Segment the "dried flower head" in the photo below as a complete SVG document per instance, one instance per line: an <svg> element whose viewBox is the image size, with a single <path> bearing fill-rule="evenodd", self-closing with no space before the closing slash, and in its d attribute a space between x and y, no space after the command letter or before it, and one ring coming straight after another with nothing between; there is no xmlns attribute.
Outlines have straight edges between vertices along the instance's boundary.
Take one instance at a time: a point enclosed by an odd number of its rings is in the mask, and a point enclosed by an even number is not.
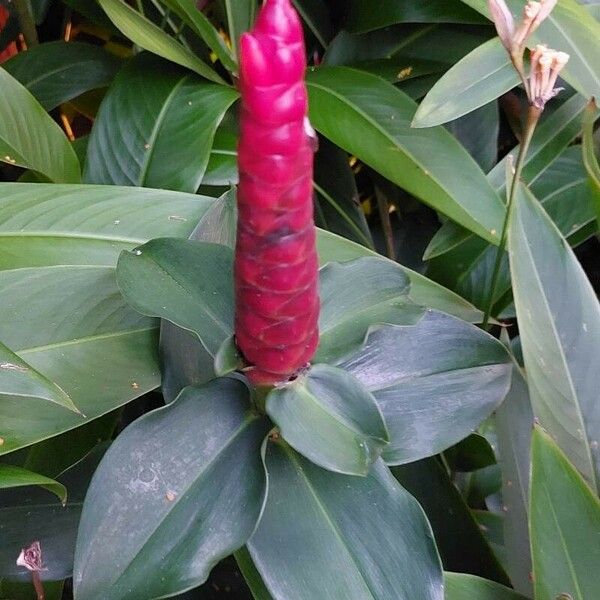
<svg viewBox="0 0 600 600"><path fill-rule="evenodd" d="M34 541L27 547L22 549L20 554L16 562L17 566L21 566L32 572L40 572L44 570L42 558L41 546L39 541Z"/></svg>
<svg viewBox="0 0 600 600"><path fill-rule="evenodd" d="M529 80L528 91L529 100L532 105L538 108L543 109L547 101L548 101L557 95L561 88L555 88L559 74L569 60L569 54L551 49L544 45L537 45L531 56L531 68Z"/></svg>

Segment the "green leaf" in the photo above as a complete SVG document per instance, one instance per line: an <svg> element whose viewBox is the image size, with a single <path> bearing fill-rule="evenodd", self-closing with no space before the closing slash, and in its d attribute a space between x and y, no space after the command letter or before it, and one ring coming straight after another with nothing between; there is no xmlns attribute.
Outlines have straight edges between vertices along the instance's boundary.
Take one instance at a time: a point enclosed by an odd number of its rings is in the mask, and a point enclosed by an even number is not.
<svg viewBox="0 0 600 600"><path fill-rule="evenodd" d="M255 19L257 8L257 0L222 0L225 9L227 20L229 33L234 53L237 54L238 42L241 34L251 29Z"/></svg>
<svg viewBox="0 0 600 600"><path fill-rule="evenodd" d="M293 0L293 4L311 31L315 36L320 44L326 49L333 36L334 32L334 28L328 6L324 0Z"/></svg>
<svg viewBox="0 0 600 600"><path fill-rule="evenodd" d="M583 154L583 161L588 175L589 183L594 200L598 224L600 228L600 166L595 153L594 140L593 136L594 132L594 125L597 115L597 107L593 99L588 106L584 115L583 138L582 146Z"/></svg>
<svg viewBox="0 0 600 600"><path fill-rule="evenodd" d="M219 33L202 11L199 10L194 0L161 0L162 3L175 13L196 33L201 37L208 46L218 57L226 68L233 73L237 73L237 64L232 53Z"/></svg>
<svg viewBox="0 0 600 600"><path fill-rule="evenodd" d="M137 420L113 443L97 471L87 494L80 525L75 556L74 579L75 597L87 600L109 596L115 600L131 597L131 591L144 598L160 598L191 589L205 581L212 567L221 559L241 547L252 534L260 515L266 495L266 477L259 450L269 427L268 421L251 412L249 391L241 381L221 378L203 387L185 389L176 401ZM122 535L123 522L128 524L128 535Z"/></svg>
<svg viewBox="0 0 600 600"><path fill-rule="evenodd" d="M564 593L574 600L585 600L598 597L600 593L600 580L596 569L600 561L600 547L598 540L600 533L600 502L556 444L540 427L536 427L533 434L532 447L532 465L530 511L531 544L533 557L535 596L536 600L554 600Z"/></svg>
<svg viewBox="0 0 600 600"><path fill-rule="evenodd" d="M451 314L468 321L481 323L482 313L467 301L459 296L413 270L400 266L410 280L410 290L409 297L416 304L433 308ZM319 230L317 240L318 251L320 256L321 263L334 262L346 262L366 256L386 260L379 255L358 244L326 231ZM390 260L390 264L398 265Z"/></svg>
<svg viewBox="0 0 600 600"><path fill-rule="evenodd" d="M478 24L482 22L481 18L472 10L467 8L458 0L430 0L413 3L409 2L397 2L393 0L383 0L379 2L376 10L367 2L363 0L349 0L345 11L344 28L351 32L366 32L398 23L445 23Z"/></svg>
<svg viewBox="0 0 600 600"><path fill-rule="evenodd" d="M366 476L371 466L379 457L388 440L388 434L380 411L372 395L351 375L339 369L326 365L316 365L293 381L270 392L266 400L266 411L279 428L284 439L294 448L314 463L330 471L350 475Z"/></svg>
<svg viewBox="0 0 600 600"><path fill-rule="evenodd" d="M114 269L120 250L133 248L149 238L166 235L187 237L213 200L194 195L141 189L97 186L1 183L0 188L0 339L23 360L65 391L87 419L45 400L15 396L2 398L0 409L4 443L0 448L0 455L81 426L158 386L160 380L156 352L157 322L142 317L127 306L116 285Z"/></svg>
<svg viewBox="0 0 600 600"><path fill-rule="evenodd" d="M32 472L17 466L12 465L0 464L0 489L14 488L28 486L39 486L47 490L56 495L63 504L66 504L67 494L67 490L64 485L50 478Z"/></svg>
<svg viewBox="0 0 600 600"><path fill-rule="evenodd" d="M222 84L223 80L219 75L190 50L180 44L161 29L122 0L97 0L109 18L122 33L142 48L193 71L211 81Z"/></svg>
<svg viewBox="0 0 600 600"><path fill-rule="evenodd" d="M534 414L542 425L557 442L588 481L597 489L600 464L600 452L597 441L600 436L600 406L597 401L597 391L600 387L600 372L595 366L600 362L600 305L593 289L577 259L567 243L549 217L524 186L519 186L509 229L510 264L513 281L513 291Z"/></svg>
<svg viewBox="0 0 600 600"><path fill-rule="evenodd" d="M314 187L317 194L316 213L316 222L321 227L360 243L371 249L375 249L366 219L360 203L355 177L349 165L348 155L325 138L320 138L319 143L319 150L315 157Z"/></svg>
<svg viewBox="0 0 600 600"><path fill-rule="evenodd" d="M498 461L502 471L502 498L504 514L503 528L506 551L506 566L514 588L519 592L531 597L533 589L531 578L532 569L528 525L528 510L531 433L534 420L527 388L527 384L519 367L515 365L511 387L505 400L496 411L494 421L497 435Z"/></svg>
<svg viewBox="0 0 600 600"><path fill-rule="evenodd" d="M507 584L509 580L485 539L481 530L455 484L450 478L445 468L437 457L432 457L420 461L394 467L390 470L400 483L422 506L432 527L445 570L471 573Z"/></svg>
<svg viewBox="0 0 600 600"><path fill-rule="evenodd" d="M543 176L552 164L579 134L581 130L581 117L587 101L578 94L575 94L550 114L543 118L537 128L525 161L523 176L524 180L530 184L543 181ZM431 242L426 254L426 258L430 259L449 251L464 242L472 242L473 236L468 231L452 222L447 222L442 227ZM502 196L506 196L506 175L508 155L495 166L488 175L488 179L496 191ZM477 247L478 252L483 252L484 245L481 241ZM518 152L519 145L510 154L515 157Z"/></svg>
<svg viewBox="0 0 600 600"><path fill-rule="evenodd" d="M46 400L75 412L80 413L68 395L55 383L33 368L10 349L0 342L0 398L4 396Z"/></svg>
<svg viewBox="0 0 600 600"><path fill-rule="evenodd" d="M600 38L600 23L593 18L576 0L561 0L555 7L552 12L533 35L530 42L531 46L544 43L555 49L566 52L570 55L570 61L561 73L562 77L579 92L586 97L600 97L600 46L595 41ZM488 4L486 0L461 0L484 15L489 16ZM507 3L514 15L521 15L523 8L523 0L508 0Z"/></svg>
<svg viewBox="0 0 600 600"><path fill-rule="evenodd" d="M362 343L369 327L375 323L387 323L412 324L423 314L423 309L412 304L408 296L410 282L404 271L396 264L391 261L374 257L367 257L344 263L330 263L320 270L320 290L321 306L319 319L320 342L316 361L328 362L345 355ZM357 281L363 282L357 288L352 284Z"/></svg>
<svg viewBox="0 0 600 600"><path fill-rule="evenodd" d="M416 109L416 104L392 85L377 77L357 70L344 67L325 67L309 72L307 82L309 90L312 122L316 129L339 146L352 153L391 181L490 242L498 244L498 233L501 229L504 209L500 199L485 180L483 173L461 145L443 128L420 131L411 130L410 124Z"/></svg>
<svg viewBox="0 0 600 600"><path fill-rule="evenodd" d="M338 365L353 374L375 396L390 432L390 445L384 450L383 457L389 464L402 464L436 454L461 440L477 427L503 400L508 390L512 368L511 362L504 346L491 336L476 327L444 314L430 311L415 325L407 326L383 325L372 328L363 346L352 356Z"/></svg>
<svg viewBox="0 0 600 600"><path fill-rule="evenodd" d="M88 91L107 86L111 83L122 63L119 59L102 48L88 43L56 41L38 45L18 54L3 65L5 70L29 90L45 110L49 111L66 102Z"/></svg>
<svg viewBox="0 0 600 600"><path fill-rule="evenodd" d="M475 471L487 467L496 463L496 457L494 451L486 437L478 433L473 433L464 439L444 452L444 457L446 462L451 470L465 473Z"/></svg>
<svg viewBox="0 0 600 600"><path fill-rule="evenodd" d="M526 600L526 597L521 595L510 589L497 583L480 578L472 575L461 573L445 573L445 579L446 591L445 600Z"/></svg>
<svg viewBox="0 0 600 600"><path fill-rule="evenodd" d="M0 547L0 580L5 579L12 582L21 581L31 583L31 573L16 565L16 560L22 548L28 546L34 540L40 541L45 569L39 574L45 582L64 580L72 575L73 559L78 526L84 498L93 474L108 444L101 444L74 465L56 477L58 484L68 490L68 499L64 505L61 500L49 497L47 492L36 487L3 490L0 499L0 523L2 523L2 543Z"/></svg>
<svg viewBox="0 0 600 600"><path fill-rule="evenodd" d="M209 160L203 180L203 185L212 186L230 186L238 183L239 179L237 163L237 149L238 137L237 130L229 123L223 122L221 126L216 131Z"/></svg>
<svg viewBox="0 0 600 600"><path fill-rule="evenodd" d="M135 309L145 315L164 318L185 329L196 333L207 350L214 356L225 339L233 333L233 251L222 245L170 238L160 238L152 240L134 251L126 251L120 256L117 271L117 280L122 294Z"/></svg>
<svg viewBox="0 0 600 600"><path fill-rule="evenodd" d="M430 127L454 120L494 100L517 85L519 78L500 40L496 37L477 48L451 68L433 87L419 106L412 123L413 127Z"/></svg>
<svg viewBox="0 0 600 600"><path fill-rule="evenodd" d="M283 443L269 443L266 452L266 464L269 480L269 492L265 509L257 530L248 545L249 551L269 591L275 600L359 600L389 598L400 600L443 600L442 572L430 527L419 505L396 481L381 461L376 463L367 477L363 478L332 474L304 459Z"/></svg>
<svg viewBox="0 0 600 600"><path fill-rule="evenodd" d="M30 92L5 70L0 67L0 87L2 98L0 105L0 161L35 170L54 182L77 183L80 179L80 168L78 160L69 142L61 129L44 110Z"/></svg>
<svg viewBox="0 0 600 600"><path fill-rule="evenodd" d="M154 56L145 53L132 60L118 75L102 103L90 137L84 179L89 183L139 186L174 190L193 193L198 189L206 169L215 132L225 113L239 95L231 88L206 82ZM139 89L145 89L144 102L140 104ZM115 127L122 133L118 137L114 135Z"/></svg>
<svg viewBox="0 0 600 600"><path fill-rule="evenodd" d="M266 587L259 572L257 570L246 546L234 553L234 555L238 566L246 582L252 593L254 600L273 600L273 598Z"/></svg>

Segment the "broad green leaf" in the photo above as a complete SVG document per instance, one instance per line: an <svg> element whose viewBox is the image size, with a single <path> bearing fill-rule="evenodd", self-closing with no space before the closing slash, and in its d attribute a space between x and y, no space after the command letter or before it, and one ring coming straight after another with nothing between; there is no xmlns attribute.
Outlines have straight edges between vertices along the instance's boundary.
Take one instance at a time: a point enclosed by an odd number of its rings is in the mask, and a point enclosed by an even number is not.
<svg viewBox="0 0 600 600"><path fill-rule="evenodd" d="M0 490L4 490L8 488L14 488L28 486L39 486L56 495L63 504L66 504L67 494L67 490L64 485L50 478L32 472L17 466L4 464L0 464Z"/></svg>
<svg viewBox="0 0 600 600"><path fill-rule="evenodd" d="M446 128L456 137L478 164L484 172L488 172L497 162L498 148L498 141L500 129L500 115L498 102L493 101L480 107L472 112L446 124Z"/></svg>
<svg viewBox="0 0 600 600"><path fill-rule="evenodd" d="M237 163L237 145L238 139L237 130L228 124L223 123L216 131L209 160L203 180L203 185L212 186L230 186L238 183L239 179Z"/></svg>
<svg viewBox="0 0 600 600"><path fill-rule="evenodd" d="M180 17L191 29L197 33L217 56L228 70L235 73L237 72L237 65L232 53L219 33L203 12L199 10L194 0L161 0L168 8L180 16Z"/></svg>
<svg viewBox="0 0 600 600"><path fill-rule="evenodd" d="M494 421L497 435L498 461L502 471L502 498L504 513L503 529L506 552L506 566L514 588L521 593L531 597L533 589L531 578L532 569L528 525L528 511L531 432L533 428L533 415L526 383L520 368L515 365L511 387L505 400L495 413Z"/></svg>
<svg viewBox="0 0 600 600"><path fill-rule="evenodd" d="M471 472L496 464L496 458L494 450L486 437L479 433L473 433L468 436L444 452L444 459L450 470L465 473Z"/></svg>
<svg viewBox="0 0 600 600"><path fill-rule="evenodd" d="M87 183L127 185L176 190L193 193L198 189L206 169L215 132L225 113L238 96L234 89L204 81L149 54L142 54L129 63L118 75L106 96L95 121L89 143L84 178ZM140 88L146 90L141 103L139 92ZM121 133L114 136L115 128Z"/></svg>
<svg viewBox="0 0 600 600"><path fill-rule="evenodd" d="M243 547L234 554L238 566L243 576L246 583L250 589L254 600L274 600L266 587L259 572L256 568L247 547Z"/></svg>
<svg viewBox="0 0 600 600"><path fill-rule="evenodd" d="M67 394L55 383L33 368L10 349L0 342L0 399L4 396L46 400L75 412L79 412ZM0 436L3 430L0 425Z"/></svg>
<svg viewBox="0 0 600 600"><path fill-rule="evenodd" d="M316 129L339 146L352 153L391 181L490 242L497 243L503 219L504 208L500 199L485 180L483 173L461 145L443 128L419 131L411 130L410 125L417 105L394 86L375 76L347 67L325 67L309 72L307 81L311 105L311 120Z"/></svg>
<svg viewBox="0 0 600 600"><path fill-rule="evenodd" d="M369 248L374 249L374 245L366 219L360 203L355 177L349 165L348 155L325 138L320 138L319 143L319 150L315 157L314 188L317 194L317 201L315 205L315 214L317 225L362 244Z"/></svg>
<svg viewBox="0 0 600 600"><path fill-rule="evenodd" d="M513 282L513 290L533 410L536 417L593 487L597 489L600 458L598 443L600 432L600 406L597 401L597 392L600 387L600 372L595 366L600 360L600 306L595 293L580 264L566 241L546 213L524 186L519 186L509 229L510 264Z"/></svg>
<svg viewBox="0 0 600 600"><path fill-rule="evenodd" d="M156 354L157 322L143 318L127 306L116 285L114 269L120 250L133 248L150 238L167 235L187 237L213 200L194 195L143 189L95 186L2 183L0 189L0 339L32 367L60 386L87 418L46 401L13 396L0 401L0 419L4 441L0 453L6 453L75 428L117 408L159 385L159 371Z"/></svg>
<svg viewBox="0 0 600 600"><path fill-rule="evenodd" d="M378 3L377 10L373 10L373 6L363 0L349 0L345 11L344 28L352 32L364 32L377 29L398 23L445 23L478 24L482 22L476 12L468 8L458 0L427 0L414 3L410 2L397 2L393 0L382 0Z"/></svg>
<svg viewBox="0 0 600 600"><path fill-rule="evenodd" d="M115 600L131 598L132 589L139 598L162 598L191 589L204 582L215 564L242 546L254 531L265 500L266 478L260 448L269 427L268 421L251 412L250 392L242 382L232 379L220 379L198 388L186 388L175 402L145 415L130 426L119 436L105 455L88 491L81 519L75 555L74 580L75 596L83 600L109 597ZM128 535L123 535L123 523L127 523Z"/></svg>
<svg viewBox="0 0 600 600"><path fill-rule="evenodd" d="M428 311L417 324L408 326L380 325L371 329L365 343L355 354L338 365L353 374L375 396L390 432L390 442L382 456L390 464L402 464L439 453L464 438L480 424L503 400L510 384L512 364L504 346L488 334L471 325L444 314Z"/></svg>
<svg viewBox="0 0 600 600"><path fill-rule="evenodd" d="M270 392L266 400L266 411L279 428L284 439L295 449L314 463L331 471L344 474L366 476L388 441L388 434L380 411L374 398L352 375L329 365L315 365L307 373L299 375L295 380Z"/></svg>
<svg viewBox="0 0 600 600"><path fill-rule="evenodd" d="M484 537L469 508L438 457L430 458L394 467L390 470L400 483L422 506L432 527L445 570L467 572L508 584L507 577Z"/></svg>
<svg viewBox="0 0 600 600"><path fill-rule="evenodd" d="M600 37L600 23L575 0L561 0L555 7L550 15L533 35L530 42L531 46L544 43L555 49L566 52L570 55L570 61L561 74L564 79L585 97L600 97L600 45L596 42ZM489 16L488 2L484 0L461 0L466 4L477 10L484 15ZM507 4L515 16L520 18L523 8L523 0L507 0Z"/></svg>
<svg viewBox="0 0 600 600"><path fill-rule="evenodd" d="M554 600L563 594L575 600L584 600L600 597L600 581L597 570L600 559L600 502L594 492L589 488L565 455L554 442L540 427L536 427L533 434L532 447L532 464L530 510L531 543L534 569L533 574L536 600Z"/></svg>
<svg viewBox="0 0 600 600"><path fill-rule="evenodd" d="M326 49L333 36L334 29L331 17L327 3L323 0L293 0L294 5L310 30L315 36L321 45Z"/></svg>
<svg viewBox="0 0 600 600"><path fill-rule="evenodd" d="M0 87L2 98L0 105L0 161L34 170L56 183L77 183L80 179L80 166L77 158L63 131L51 118L28 90L5 70L0 67Z"/></svg>
<svg viewBox="0 0 600 600"><path fill-rule="evenodd" d="M197 334L207 350L214 356L223 342L233 331L233 254L230 249L222 245L170 238L159 238L151 241L137 249L125 252L120 256L117 271L117 279L121 292L130 305L143 314L166 319L178 326Z"/></svg>
<svg viewBox="0 0 600 600"><path fill-rule="evenodd" d="M451 68L434 86L419 106L412 123L413 127L430 127L454 120L494 100L517 85L519 78L500 40L496 37L477 48Z"/></svg>
<svg viewBox="0 0 600 600"><path fill-rule="evenodd" d="M473 575L462 573L446 573L444 578L446 589L445 596L445 600L526 600L527 597L523 596L509 588L494 582L477 577Z"/></svg>
<svg viewBox="0 0 600 600"><path fill-rule="evenodd" d="M593 133L594 135L594 125L597 114L597 108L595 102L591 101L585 113L584 120L583 141L582 145L583 155L583 161L588 175L589 183L593 195L597 218L598 223L600 228L600 166L595 151Z"/></svg>
<svg viewBox="0 0 600 600"><path fill-rule="evenodd" d="M294 452L289 446L280 442L267 444L266 464L269 480L269 490L266 507L256 532L248 544L249 551L269 591L275 600L377 600L383 598L402 600L443 600L442 571L430 527L419 505L396 481L382 462L377 462L365 478L333 474L318 467Z"/></svg>
<svg viewBox="0 0 600 600"><path fill-rule="evenodd" d="M122 63L119 59L102 48L88 43L56 41L38 45L18 54L2 66L10 74L29 90L46 111L50 111L63 103L91 90L107 86L111 83Z"/></svg>
<svg viewBox="0 0 600 600"><path fill-rule="evenodd" d="M257 10L257 0L221 0L225 10L228 26L229 35L231 42L234 54L237 54L238 48L238 44L241 34L251 29L254 22Z"/></svg>
<svg viewBox="0 0 600 600"><path fill-rule="evenodd" d="M409 297L414 303L452 314L464 320L472 322L480 322L482 318L482 313L468 302L459 296L413 270L400 266L410 280L410 290ZM380 260L387 260L364 247L329 232L318 231L317 243L321 264L329 262L345 262L364 257L376 257Z"/></svg>
<svg viewBox="0 0 600 600"><path fill-rule="evenodd" d="M122 0L97 0L109 18L122 33L142 48L193 71L205 78L216 83L224 83L223 79L212 69L189 49L183 46L144 16Z"/></svg>
<svg viewBox="0 0 600 600"><path fill-rule="evenodd" d="M408 297L410 282L404 271L391 261L374 257L365 257L351 262L327 264L320 272L320 288L321 308L319 320L320 342L317 357L318 362L329 362L336 358L346 355L362 343L369 327L375 323L387 323L412 324L423 314L423 309L414 305ZM363 282L357 288L353 283L358 281Z"/></svg>
<svg viewBox="0 0 600 600"><path fill-rule="evenodd" d="M0 497L0 522L2 526L2 543L0 547L0 581L5 580L12 582L21 581L31 583L31 576L29 572L16 565L16 559L22 548L28 546L34 539L40 541L45 569L40 574L47 588L48 582L62 580L72 575L73 558L78 525L84 498L93 474L107 446L106 444L101 444L74 465L56 477L56 482L68 490L68 497L65 504L49 495L46 491L35 487L2 490Z"/></svg>
<svg viewBox="0 0 600 600"><path fill-rule="evenodd" d="M224 245L232 249L235 249L237 225L236 188L233 188L218 199L212 203L211 207L205 212L192 233L191 238L195 240Z"/></svg>

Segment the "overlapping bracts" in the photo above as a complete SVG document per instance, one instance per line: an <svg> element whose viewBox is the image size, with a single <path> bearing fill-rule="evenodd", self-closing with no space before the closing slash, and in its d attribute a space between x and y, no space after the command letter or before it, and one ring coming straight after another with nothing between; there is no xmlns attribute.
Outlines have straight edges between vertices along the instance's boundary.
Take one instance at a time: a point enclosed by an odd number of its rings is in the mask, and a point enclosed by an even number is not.
<svg viewBox="0 0 600 600"><path fill-rule="evenodd" d="M236 304L236 338L238 346L249 364L248 376L257 386L278 383L291 378L311 360L318 344L318 262L315 243L312 194L313 153L314 143L307 117L307 95L304 79L306 56L300 19L288 0L267 0L260 13L253 31L242 36L240 43L240 89L242 97L240 142L238 148L240 179L238 194L239 216L235 264Z"/></svg>

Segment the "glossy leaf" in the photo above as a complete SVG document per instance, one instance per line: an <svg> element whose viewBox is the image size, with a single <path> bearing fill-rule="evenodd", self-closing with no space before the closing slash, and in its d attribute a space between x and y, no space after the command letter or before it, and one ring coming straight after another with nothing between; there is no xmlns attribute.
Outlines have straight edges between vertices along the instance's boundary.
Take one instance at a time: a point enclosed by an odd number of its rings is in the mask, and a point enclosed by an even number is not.
<svg viewBox="0 0 600 600"><path fill-rule="evenodd" d="M588 106L584 118L584 125L582 149L583 151L583 160L589 180L589 184L594 198L598 224L600 225L600 166L595 151L593 135L594 131L594 125L597 114L597 108L595 102L591 102Z"/></svg>
<svg viewBox="0 0 600 600"><path fill-rule="evenodd" d="M32 472L17 466L12 465L0 464L0 490L11 488L30 486L38 486L43 488L56 495L63 504L67 501L67 490L64 485L50 478Z"/></svg>
<svg viewBox="0 0 600 600"><path fill-rule="evenodd" d="M109 18L122 33L142 48L193 71L205 78L216 83L224 83L220 76L190 50L182 45L152 22L122 0L97 0Z"/></svg>
<svg viewBox="0 0 600 600"><path fill-rule="evenodd" d="M600 593L600 582L596 568L600 561L600 546L597 542L600 532L600 502L575 469L551 438L538 426L533 432L532 449L532 468L530 510L530 522L534 575L535 598L541 600L554 600L564 593L574 600L584 600L597 597Z"/></svg>
<svg viewBox="0 0 600 600"><path fill-rule="evenodd" d="M521 186L518 191L509 229L510 263L513 281L513 292L518 318L530 394L534 413L541 424L557 442L588 481L597 488L600 463L600 453L597 442L600 435L600 406L597 401L597 391L600 386L600 371L594 367L600 360L600 305L588 279L568 244L536 200Z"/></svg>
<svg viewBox="0 0 600 600"><path fill-rule="evenodd" d="M221 0L224 6L227 19L229 35L234 53L237 54L238 43L241 34L251 29L257 12L257 0Z"/></svg>
<svg viewBox="0 0 600 600"><path fill-rule="evenodd" d="M451 479L446 469L437 456L391 468L392 473L400 483L422 506L432 527L445 570L467 572L507 584L509 580L501 567L456 485Z"/></svg>
<svg viewBox="0 0 600 600"><path fill-rule="evenodd" d="M447 131L441 128L416 132L409 127L417 105L392 85L377 77L357 70L344 67L325 67L309 73L307 82L311 104L311 120L316 129L339 146L352 153L384 176L457 222L493 243L498 243L498 233L501 229L504 209L500 199L487 183L482 172L471 157Z"/></svg>
<svg viewBox="0 0 600 600"><path fill-rule="evenodd" d="M552 12L533 35L530 42L531 46L544 43L553 48L559 49L570 55L570 61L561 74L565 80L585 97L600 97L600 47L596 41L600 36L600 23L593 18L576 0L561 0L554 8ZM487 16L489 15L488 4L486 0L461 0L465 3ZM507 3L514 15L520 15L523 9L523 4L521 0L508 0Z"/></svg>
<svg viewBox="0 0 600 600"><path fill-rule="evenodd" d="M74 551L78 525L84 498L91 478L106 448L106 443L99 446L74 465L56 477L57 481L69 491L66 504L49 495L47 491L34 487L3 490L0 499L0 526L2 530L2 545L0 545L0 580L31 582L30 572L16 565L16 560L22 548L27 546L34 540L40 541L45 569L39 574L45 582L62 580L72 575ZM46 582L45 588L49 588Z"/></svg>
<svg viewBox="0 0 600 600"><path fill-rule="evenodd" d="M249 390L238 380L220 379L200 388L186 388L172 404L147 414L132 424L113 444L105 456L90 485L82 515L75 556L74 580L75 596L82 600L110 597L116 600L131 597L131 590L143 598L160 598L190 589L202 583L217 562L242 546L251 535L260 516L266 493L266 477L259 449L269 427L267 422L250 411ZM128 523L129 536L121 535L123 523Z"/></svg>
<svg viewBox="0 0 600 600"><path fill-rule="evenodd" d="M188 236L213 200L194 195L119 187L2 183L0 190L0 339L26 362L62 388L88 419L47 401L14 396L2 398L0 409L4 443L0 448L2 454L75 428L113 410L159 385L159 371L156 354L156 322L142 317L127 306L116 286L114 269L119 252L125 248L132 248L150 238L165 235Z"/></svg>
<svg viewBox="0 0 600 600"><path fill-rule="evenodd" d="M526 600L526 597L521 595L509 588L488 580L472 575L461 573L445 573L445 586L446 584L445 600Z"/></svg>
<svg viewBox="0 0 600 600"><path fill-rule="evenodd" d="M326 365L315 365L305 374L301 374L293 381L270 392L266 401L266 411L279 428L284 439L295 449L314 463L331 471L344 474L366 476L371 466L379 457L388 440L388 434L380 411L374 398L354 377L339 369Z"/></svg>
<svg viewBox="0 0 600 600"><path fill-rule="evenodd" d="M237 72L237 65L232 53L219 33L202 11L198 10L197 3L192 0L161 0L168 8L178 14L183 21L196 33L200 36L209 47L218 57L226 68L234 73Z"/></svg>
<svg viewBox="0 0 600 600"><path fill-rule="evenodd" d="M352 356L338 365L353 374L376 398L390 432L390 444L384 451L383 458L390 464L402 464L436 454L461 440L477 427L503 400L509 388L512 366L509 357L504 347L491 336L473 326L443 314L430 311L414 326L383 325L372 328L363 346Z"/></svg>
<svg viewBox="0 0 600 600"><path fill-rule="evenodd" d="M45 110L50 111L63 103L91 90L108 86L112 81L121 64L119 59L102 48L88 43L56 41L38 45L18 54L2 66L32 93Z"/></svg>
<svg viewBox="0 0 600 600"><path fill-rule="evenodd" d="M193 193L197 190L206 169L216 128L227 110L237 98L237 93L231 88L208 83L151 55L142 54L127 65L118 75L103 102L95 122L89 144L84 179L90 183L140 186L175 190ZM139 92L140 88L146 90L141 103ZM116 137L115 128L120 132Z"/></svg>
<svg viewBox="0 0 600 600"><path fill-rule="evenodd" d="M4 396L45 400L75 412L79 412L68 395L55 383L33 368L16 354L0 342L0 398Z"/></svg>
<svg viewBox="0 0 600 600"><path fill-rule="evenodd" d="M423 309L412 304L408 296L410 282L404 271L391 261L374 257L364 258L345 263L330 263L320 270L320 288L321 308L319 320L320 342L316 361L327 362L345 355L362 343L369 327L375 323L389 323L408 324L413 323L422 315ZM356 281L362 281L360 287L353 286Z"/></svg>
<svg viewBox="0 0 600 600"><path fill-rule="evenodd" d="M222 343L233 331L233 252L224 246L187 240L163 238L153 240L133 251L124 252L119 259L117 270L117 278L120 290L128 302L138 311L149 316L164 318L189 331L196 333L208 351L214 356Z"/></svg>
<svg viewBox="0 0 600 600"><path fill-rule="evenodd" d="M327 4L324 0L293 0L294 5L310 30L315 36L321 45L326 48L333 35L334 30L332 21Z"/></svg>
<svg viewBox="0 0 600 600"><path fill-rule="evenodd" d="M428 0L415 3L407 2L395 2L395 0L382 0L378 5L377 10L373 10L371 5L361 0L349 0L344 23L346 30L353 32L365 32L398 23L453 23L476 24L481 23L481 18L473 11L469 9L458 0Z"/></svg>
<svg viewBox="0 0 600 600"><path fill-rule="evenodd" d="M519 78L499 38L495 37L477 48L456 64L437 82L419 106L412 123L414 127L430 127L454 120L494 100L517 85Z"/></svg>
<svg viewBox="0 0 600 600"><path fill-rule="evenodd" d="M528 520L529 482L531 434L534 420L527 388L527 384L519 367L515 365L511 387L505 400L495 413L494 421L496 430L498 447L498 459L502 472L502 497L504 517L503 523L504 541L506 552L506 566L514 588L521 593L531 597L533 589L531 578L532 573Z"/></svg>
<svg viewBox="0 0 600 600"><path fill-rule="evenodd" d="M269 591L275 600L339 600L394 598L400 600L443 600L442 572L430 527L419 505L395 480L381 461L375 464L367 478L331 474L304 459L283 443L269 443L266 452L266 464L269 480L269 491L266 507L257 530L248 545L252 557ZM392 520L385 515L395 515Z"/></svg>
<svg viewBox="0 0 600 600"><path fill-rule="evenodd" d="M0 161L34 170L56 183L77 183L80 179L80 167L77 157L60 127L54 122L28 90L5 70L0 67L0 90L2 90L2 100L0 104Z"/></svg>

